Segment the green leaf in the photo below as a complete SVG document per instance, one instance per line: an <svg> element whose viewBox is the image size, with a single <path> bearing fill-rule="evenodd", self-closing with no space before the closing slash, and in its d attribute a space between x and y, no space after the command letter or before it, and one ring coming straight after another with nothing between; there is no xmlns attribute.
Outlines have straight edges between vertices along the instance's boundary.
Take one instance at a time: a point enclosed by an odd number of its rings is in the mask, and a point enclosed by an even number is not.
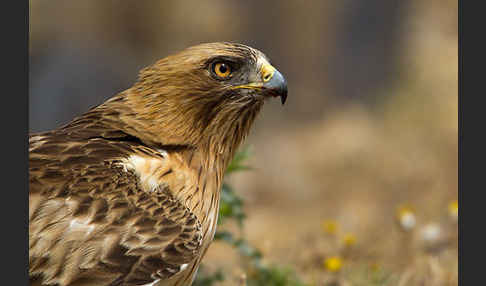
<svg viewBox="0 0 486 286"><path fill-rule="evenodd" d="M241 255L255 259L260 259L262 256L261 252L257 249L249 244L248 243L248 242L242 239L238 239L240 240L235 241L234 246L237 248Z"/></svg>
<svg viewBox="0 0 486 286"><path fill-rule="evenodd" d="M252 169L250 167L243 165L243 162L249 158L251 154L250 149L249 147L246 147L241 150L237 152L227 168L225 174L227 175L237 171L239 171L247 170Z"/></svg>
<svg viewBox="0 0 486 286"><path fill-rule="evenodd" d="M212 286L215 282L219 282L224 281L225 277L221 270L217 270L216 272L210 274L205 271L204 265L201 265L195 280L194 281L192 285L195 286Z"/></svg>
<svg viewBox="0 0 486 286"><path fill-rule="evenodd" d="M243 203L242 199L237 196L230 186L225 183L222 187L220 201L220 207L218 220L218 224L222 224L226 219L232 219L236 220L239 226L242 227L243 225L243 221L246 217L243 210Z"/></svg>
<svg viewBox="0 0 486 286"><path fill-rule="evenodd" d="M234 243L233 234L227 231L217 231L215 234L214 239L217 240L222 240L228 243L232 244Z"/></svg>
<svg viewBox="0 0 486 286"><path fill-rule="evenodd" d="M251 272L251 276L248 276L247 283L248 286L304 286L304 284L298 279L293 270L289 268L285 267L269 266L264 266L260 264L255 266L255 271Z"/></svg>

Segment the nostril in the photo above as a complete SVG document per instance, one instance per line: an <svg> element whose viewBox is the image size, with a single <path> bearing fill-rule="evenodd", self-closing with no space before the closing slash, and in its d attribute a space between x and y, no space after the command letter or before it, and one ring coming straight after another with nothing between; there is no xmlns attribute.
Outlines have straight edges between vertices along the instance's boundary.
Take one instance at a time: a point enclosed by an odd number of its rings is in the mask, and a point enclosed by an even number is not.
<svg viewBox="0 0 486 286"><path fill-rule="evenodd" d="M270 74L266 74L264 77L264 81L268 81L270 79L271 75Z"/></svg>

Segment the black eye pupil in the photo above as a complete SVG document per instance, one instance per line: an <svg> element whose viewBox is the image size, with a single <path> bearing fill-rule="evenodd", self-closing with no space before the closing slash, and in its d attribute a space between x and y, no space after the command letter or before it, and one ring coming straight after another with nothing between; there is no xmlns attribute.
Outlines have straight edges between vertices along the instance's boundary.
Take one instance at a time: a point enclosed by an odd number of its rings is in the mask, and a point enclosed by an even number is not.
<svg viewBox="0 0 486 286"><path fill-rule="evenodd" d="M226 65L225 64L221 64L219 68L219 71L224 74L225 73L226 73L228 69Z"/></svg>

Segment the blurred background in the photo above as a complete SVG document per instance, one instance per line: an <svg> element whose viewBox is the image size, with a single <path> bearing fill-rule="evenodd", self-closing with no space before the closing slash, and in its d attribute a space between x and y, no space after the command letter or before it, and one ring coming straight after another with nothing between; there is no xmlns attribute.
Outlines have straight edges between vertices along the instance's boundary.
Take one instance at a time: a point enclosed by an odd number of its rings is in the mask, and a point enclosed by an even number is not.
<svg viewBox="0 0 486 286"><path fill-rule="evenodd" d="M458 33L457 0L431 0L257 1L218 0L214 1L93 1L31 0L30 8L29 130L35 132L56 128L133 84L140 69L172 53L201 42L234 41L243 43L263 51L286 77L289 88L288 102L283 107L275 100L266 104L245 144L252 151L248 163L253 169L226 178L244 199L247 218L244 235L263 252L266 262L291 265L307 284L320 285L331 278L352 285L366 285L361 270L365 264L392 274L399 285L457 285L457 239L453 239L457 227L451 219L454 207L457 220L458 150ZM212 244L205 263L237 272L238 264L223 245ZM347 235L353 237L354 259L347 258L334 244ZM324 261L330 257L343 258L343 270L332 271ZM414 217L412 227L402 220L405 213ZM429 251L431 243L438 246Z"/></svg>

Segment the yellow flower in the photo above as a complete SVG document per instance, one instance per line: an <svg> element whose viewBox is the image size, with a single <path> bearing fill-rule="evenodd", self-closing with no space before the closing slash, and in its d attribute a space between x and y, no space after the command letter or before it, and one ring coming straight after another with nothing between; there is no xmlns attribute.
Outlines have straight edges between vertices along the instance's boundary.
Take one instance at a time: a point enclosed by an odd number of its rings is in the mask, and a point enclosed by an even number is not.
<svg viewBox="0 0 486 286"><path fill-rule="evenodd" d="M350 233L346 234L345 234L343 238L343 242L346 247L350 247L356 244L356 236Z"/></svg>
<svg viewBox="0 0 486 286"><path fill-rule="evenodd" d="M408 206L405 205L403 206L398 207L397 212L397 218L400 225L404 230L408 231L414 228L416 224L416 220L414 212L412 208Z"/></svg>
<svg viewBox="0 0 486 286"><path fill-rule="evenodd" d="M332 272L338 272L342 268L343 262L341 258L337 256L331 256L333 257L329 257L324 260L324 268L329 271Z"/></svg>
<svg viewBox="0 0 486 286"><path fill-rule="evenodd" d="M330 220L325 220L322 224L323 229L325 233L329 234L334 235L337 233L339 226L336 221Z"/></svg>
<svg viewBox="0 0 486 286"><path fill-rule="evenodd" d="M371 271L375 273L379 271L380 270L380 266L379 263L375 262L372 262L369 266Z"/></svg>
<svg viewBox="0 0 486 286"><path fill-rule="evenodd" d="M448 211L449 215L453 220L457 220L458 216L458 201L456 200L452 201L451 201L448 206Z"/></svg>

